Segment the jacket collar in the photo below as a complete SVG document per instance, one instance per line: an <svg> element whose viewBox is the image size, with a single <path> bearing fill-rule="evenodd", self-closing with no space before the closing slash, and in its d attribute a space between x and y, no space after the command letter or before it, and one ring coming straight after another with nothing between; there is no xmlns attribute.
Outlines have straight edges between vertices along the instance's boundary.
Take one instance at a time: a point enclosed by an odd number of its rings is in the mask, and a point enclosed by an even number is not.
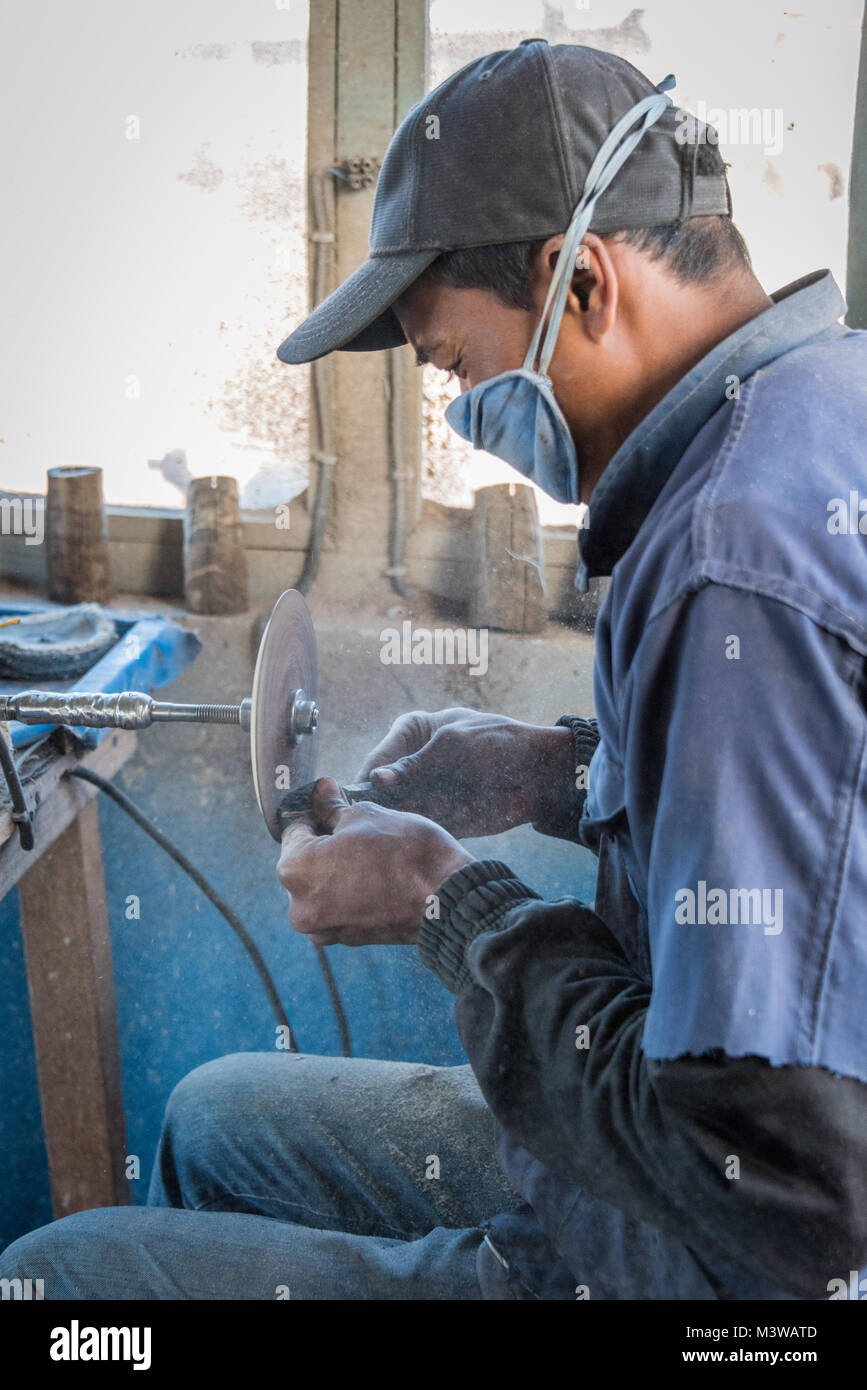
<svg viewBox="0 0 867 1390"><path fill-rule="evenodd" d="M574 587L585 592L591 577L607 576L631 544L662 489L694 437L726 399L726 387L735 376L741 384L758 369L805 342L822 337L835 337L847 332L836 322L846 311L846 303L829 270L819 270L796 281L771 295L773 305L719 343L672 388L626 439L606 467L591 497L587 528L579 531L579 567Z"/></svg>

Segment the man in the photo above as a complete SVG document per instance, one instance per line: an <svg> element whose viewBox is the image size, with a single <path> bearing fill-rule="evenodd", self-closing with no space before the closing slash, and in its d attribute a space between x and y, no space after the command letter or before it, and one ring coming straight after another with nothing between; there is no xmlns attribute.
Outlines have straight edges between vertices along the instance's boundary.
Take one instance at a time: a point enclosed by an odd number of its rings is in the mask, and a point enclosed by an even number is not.
<svg viewBox="0 0 867 1390"><path fill-rule="evenodd" d="M829 1298L867 1263L867 936L867 717L863 439L867 430L867 336L840 327L844 304L827 271L766 297L732 222L724 167L700 123L686 121L632 66L608 54L532 40L463 68L410 113L392 141L379 178L369 260L284 343L282 361L304 362L336 348L374 351L408 340L425 359L459 375L463 394L448 410L456 428L565 500L590 502L578 580L611 574L611 589L597 627L596 722L567 715L552 731L462 709L404 718L367 762L399 810L345 802L334 782L319 781L312 816L286 833L278 874L291 894L292 926L322 943L418 942L423 960L456 995L456 1020L472 1071L314 1058L229 1057L191 1074L171 1097L147 1210L82 1213L23 1239L0 1262L0 1275L43 1276L47 1296L276 1297L431 1298ZM476 862L456 839L527 823L592 847L600 855L596 910L572 898L547 903L499 861ZM440 1181L424 1183L420 1155L437 1158Z"/></svg>

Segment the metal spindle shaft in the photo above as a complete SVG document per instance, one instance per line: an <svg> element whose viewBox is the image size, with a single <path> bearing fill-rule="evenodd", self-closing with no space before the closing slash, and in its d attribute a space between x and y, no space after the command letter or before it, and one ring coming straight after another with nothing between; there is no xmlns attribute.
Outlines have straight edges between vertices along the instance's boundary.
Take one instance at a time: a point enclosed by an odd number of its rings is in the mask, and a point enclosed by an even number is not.
<svg viewBox="0 0 867 1390"><path fill-rule="evenodd" d="M243 724L242 712L245 705L215 704L195 705L153 701L151 715L153 722L172 721L180 721L202 723Z"/></svg>
<svg viewBox="0 0 867 1390"><path fill-rule="evenodd" d="M25 724L56 724L74 727L112 727L126 729L142 729L155 722L177 721L186 722L234 724L249 729L250 699L238 705L214 704L196 705L157 701L145 693L132 691L114 693L70 692L55 692L29 690L9 696L0 696L0 720L16 720Z"/></svg>
<svg viewBox="0 0 867 1390"><path fill-rule="evenodd" d="M27 691L0 697L0 720L40 725L53 724L74 727L108 727L132 730L144 728L158 722L182 722L238 725L249 733L251 721L251 699L247 698L239 704L191 704L157 701L145 693L134 691L113 693L69 692ZM293 740L314 732L318 726L319 712L315 702L307 698L303 689L293 692L286 711L286 730Z"/></svg>

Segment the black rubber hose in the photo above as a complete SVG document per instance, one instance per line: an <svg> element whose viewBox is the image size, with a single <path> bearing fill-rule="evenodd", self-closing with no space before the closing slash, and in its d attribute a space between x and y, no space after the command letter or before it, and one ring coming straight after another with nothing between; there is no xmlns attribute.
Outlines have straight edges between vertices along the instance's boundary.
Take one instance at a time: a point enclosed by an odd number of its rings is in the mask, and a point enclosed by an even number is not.
<svg viewBox="0 0 867 1390"><path fill-rule="evenodd" d="M86 781L97 787L119 805L142 830L154 840L195 883L231 926L253 962L270 1002L278 1024L287 1029L291 1051L299 1051L297 1041L273 979L257 945L233 910L198 870L131 800L112 783L90 769L78 766L65 774Z"/></svg>
<svg viewBox="0 0 867 1390"><path fill-rule="evenodd" d="M130 799L110 782L87 769L79 768L69 773L94 784L104 791L144 829L197 884L234 929L253 960L280 1024L288 1029L292 1050L297 1051L297 1042L272 977L257 947L239 919L207 880L159 830ZM353 1057L353 1051L347 1015L331 966L324 948L317 945L315 949L319 966L329 997L340 1037L342 1056Z"/></svg>
<svg viewBox="0 0 867 1390"><path fill-rule="evenodd" d="M12 818L18 827L21 849L29 852L34 846L34 835L31 817L18 773L13 753L0 730L0 763L9 792L12 805Z"/></svg>
<svg viewBox="0 0 867 1390"><path fill-rule="evenodd" d="M342 1057L353 1057L353 1052L348 1022L343 1003L326 951L322 946L316 944L315 948L319 965L329 996L340 1036Z"/></svg>

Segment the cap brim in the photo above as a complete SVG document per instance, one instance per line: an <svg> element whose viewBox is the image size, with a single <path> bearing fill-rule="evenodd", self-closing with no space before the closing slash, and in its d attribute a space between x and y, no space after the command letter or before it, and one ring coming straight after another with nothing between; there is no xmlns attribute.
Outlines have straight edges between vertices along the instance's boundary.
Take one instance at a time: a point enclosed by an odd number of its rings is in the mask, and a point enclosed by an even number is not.
<svg viewBox="0 0 867 1390"><path fill-rule="evenodd" d="M434 249L370 258L337 289L321 302L277 350L277 356L283 363L298 364L313 361L335 350L370 351L401 346L406 340L391 306L441 253Z"/></svg>

